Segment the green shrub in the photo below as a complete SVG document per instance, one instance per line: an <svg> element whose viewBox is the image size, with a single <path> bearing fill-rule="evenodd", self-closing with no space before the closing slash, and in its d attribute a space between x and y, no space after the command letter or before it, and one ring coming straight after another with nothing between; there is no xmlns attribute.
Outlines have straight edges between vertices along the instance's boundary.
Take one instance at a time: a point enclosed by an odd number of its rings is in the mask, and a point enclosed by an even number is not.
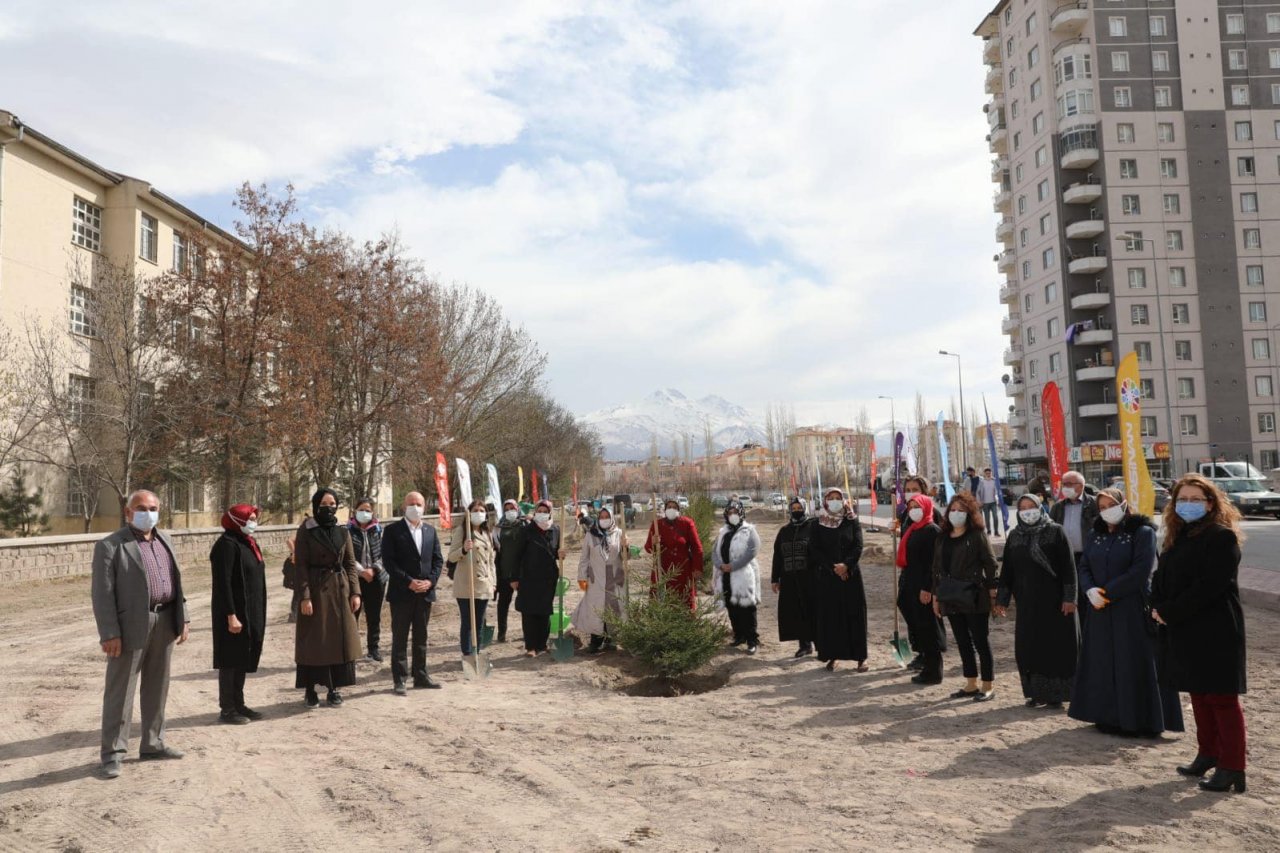
<svg viewBox="0 0 1280 853"><path fill-rule="evenodd" d="M704 549L703 578L709 577L706 572L712 564L712 556L711 551L722 522L721 516L714 506L711 500L705 496L700 495L691 499L687 514L695 524Z"/></svg>
<svg viewBox="0 0 1280 853"><path fill-rule="evenodd" d="M690 610L686 597L670 590L661 582L653 594L633 596L623 610L621 617L613 616L609 621L610 634L620 645L657 675L671 679L693 672L711 660L723 649L729 633L723 621L716 616L716 606L703 597L699 599L696 609Z"/></svg>

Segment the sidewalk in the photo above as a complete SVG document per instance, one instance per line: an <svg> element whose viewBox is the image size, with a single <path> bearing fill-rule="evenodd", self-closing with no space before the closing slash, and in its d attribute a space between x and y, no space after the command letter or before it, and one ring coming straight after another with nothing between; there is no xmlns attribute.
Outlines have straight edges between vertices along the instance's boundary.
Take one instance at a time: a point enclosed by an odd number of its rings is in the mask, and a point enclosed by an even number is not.
<svg viewBox="0 0 1280 853"><path fill-rule="evenodd" d="M1247 605L1280 612L1280 572L1248 567L1240 567L1238 581L1242 603Z"/></svg>

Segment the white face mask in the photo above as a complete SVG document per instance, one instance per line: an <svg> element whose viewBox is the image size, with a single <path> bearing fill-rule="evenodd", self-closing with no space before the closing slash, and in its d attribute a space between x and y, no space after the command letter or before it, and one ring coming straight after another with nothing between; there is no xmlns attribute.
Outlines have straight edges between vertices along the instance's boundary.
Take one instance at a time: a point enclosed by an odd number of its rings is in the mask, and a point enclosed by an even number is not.
<svg viewBox="0 0 1280 853"><path fill-rule="evenodd" d="M545 530L551 525L551 516L547 513L535 513L533 517L534 522L541 528Z"/></svg>
<svg viewBox="0 0 1280 853"><path fill-rule="evenodd" d="M732 513L727 516L728 524L732 526L737 526L741 521L741 516L736 513Z"/></svg>
<svg viewBox="0 0 1280 853"><path fill-rule="evenodd" d="M1063 499L1072 500L1077 497L1077 490L1071 486L1062 486L1060 491Z"/></svg>
<svg viewBox="0 0 1280 853"><path fill-rule="evenodd" d="M143 533L149 532L158 524L159 516L159 511L134 510L131 517L131 525Z"/></svg>
<svg viewBox="0 0 1280 853"><path fill-rule="evenodd" d="M356 518L359 524L367 524L371 522L373 518L373 514L371 511L363 510L356 511Z"/></svg>
<svg viewBox="0 0 1280 853"><path fill-rule="evenodd" d="M950 511L948 514L948 519L953 528L960 528L966 525L968 518L967 512L961 511Z"/></svg>
<svg viewBox="0 0 1280 853"><path fill-rule="evenodd" d="M924 510L916 505L908 510L908 516L912 522L920 522L924 516Z"/></svg>
<svg viewBox="0 0 1280 853"><path fill-rule="evenodd" d="M838 513L842 511L844 506L843 500L837 499L831 499L826 502L827 509L831 513Z"/></svg>
<svg viewBox="0 0 1280 853"><path fill-rule="evenodd" d="M674 508L669 508L665 510L665 515L666 519L672 521L676 520L679 516L679 511Z"/></svg>
<svg viewBox="0 0 1280 853"><path fill-rule="evenodd" d="M241 526L241 532L247 535L253 535L256 531L258 525L257 521L251 520Z"/></svg>
<svg viewBox="0 0 1280 853"><path fill-rule="evenodd" d="M1018 515L1021 522L1030 525L1036 523L1041 517L1042 513L1040 509L1025 509L1019 511Z"/></svg>
<svg viewBox="0 0 1280 853"><path fill-rule="evenodd" d="M1106 523L1114 525L1120 523L1123 519L1125 515L1125 507L1122 503L1121 505L1113 506L1101 511L1100 516Z"/></svg>
<svg viewBox="0 0 1280 853"><path fill-rule="evenodd" d="M484 523L487 518L487 513L474 511L470 513L470 521L473 526L478 526Z"/></svg>
<svg viewBox="0 0 1280 853"><path fill-rule="evenodd" d="M405 518L411 522L416 522L420 521L423 515L423 508L416 504L405 505L403 513Z"/></svg>
<svg viewBox="0 0 1280 853"><path fill-rule="evenodd" d="M504 516L505 520L511 522L515 521L518 517L518 510L513 509L509 509L504 512Z"/></svg>
<svg viewBox="0 0 1280 853"><path fill-rule="evenodd" d="M606 530L610 529L613 525L613 519L605 517L607 518L600 518L598 521L599 525L602 530Z"/></svg>

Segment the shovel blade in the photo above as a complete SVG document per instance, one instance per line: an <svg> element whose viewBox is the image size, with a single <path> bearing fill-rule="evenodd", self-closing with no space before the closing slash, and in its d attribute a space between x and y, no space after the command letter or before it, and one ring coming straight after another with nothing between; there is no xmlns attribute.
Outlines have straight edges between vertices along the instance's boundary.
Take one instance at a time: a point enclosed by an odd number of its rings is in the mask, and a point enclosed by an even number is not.
<svg viewBox="0 0 1280 853"><path fill-rule="evenodd" d="M551 652L553 659L559 662L564 662L573 658L574 654L574 643L572 637L561 637L552 641L552 647Z"/></svg>
<svg viewBox="0 0 1280 853"><path fill-rule="evenodd" d="M894 658L901 668L905 668L909 663L911 659L911 654L908 640L905 638L900 638L897 632L895 632L890 642Z"/></svg>
<svg viewBox="0 0 1280 853"><path fill-rule="evenodd" d="M464 656L462 660L462 675L468 680L477 680L487 678L492 670L492 663L488 655L483 653Z"/></svg>

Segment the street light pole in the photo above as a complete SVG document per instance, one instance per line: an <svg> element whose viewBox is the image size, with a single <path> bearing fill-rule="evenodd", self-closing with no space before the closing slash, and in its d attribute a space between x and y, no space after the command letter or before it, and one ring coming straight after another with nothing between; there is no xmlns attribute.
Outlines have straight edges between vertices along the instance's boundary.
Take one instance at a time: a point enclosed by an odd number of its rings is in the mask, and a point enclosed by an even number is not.
<svg viewBox="0 0 1280 853"><path fill-rule="evenodd" d="M966 471L968 467L967 451L969 442L966 428L961 361L961 355L943 350L939 350L939 355L957 358L957 370L959 391L961 439L962 463Z"/></svg>
<svg viewBox="0 0 1280 853"><path fill-rule="evenodd" d="M890 401L891 407L891 426L890 445L891 451L896 445L896 420L894 408L894 397L885 395L878 395L878 399L886 399ZM892 471L895 483L899 475L899 470ZM898 499L895 496L895 501Z"/></svg>

